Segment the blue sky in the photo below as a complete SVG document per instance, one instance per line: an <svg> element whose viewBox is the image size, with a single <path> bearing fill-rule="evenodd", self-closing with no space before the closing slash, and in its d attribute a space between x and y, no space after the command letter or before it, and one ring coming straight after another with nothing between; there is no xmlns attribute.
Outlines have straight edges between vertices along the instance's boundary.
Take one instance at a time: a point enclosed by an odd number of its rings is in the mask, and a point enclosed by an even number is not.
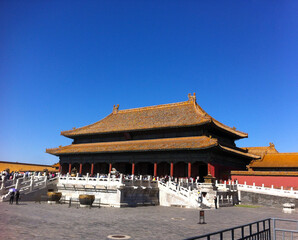
<svg viewBox="0 0 298 240"><path fill-rule="evenodd" d="M238 140L237 146L268 146L272 141L280 152L297 152L298 84L298 1L121 1L11 1L1 0L0 5L0 107L1 114L0 160L50 164L57 162L58 158L45 153L46 148L70 144L71 140L60 135L60 131L91 124L111 113L114 104L120 104L120 109L124 109L183 101L187 100L187 94L196 92L198 104L216 119L249 134L248 139Z"/></svg>

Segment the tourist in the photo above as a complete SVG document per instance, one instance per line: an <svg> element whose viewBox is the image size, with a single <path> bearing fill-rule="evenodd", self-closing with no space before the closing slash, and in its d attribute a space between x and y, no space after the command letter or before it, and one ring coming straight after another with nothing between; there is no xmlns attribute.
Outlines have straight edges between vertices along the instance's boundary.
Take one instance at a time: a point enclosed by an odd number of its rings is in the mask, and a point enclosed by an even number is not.
<svg viewBox="0 0 298 240"><path fill-rule="evenodd" d="M217 196L215 194L214 199L215 209L217 209Z"/></svg>
<svg viewBox="0 0 298 240"><path fill-rule="evenodd" d="M13 204L15 192L13 191L11 191L10 194L10 198L9 203L12 204Z"/></svg>
<svg viewBox="0 0 298 240"><path fill-rule="evenodd" d="M17 205L20 197L20 193L19 190L16 190L15 197L16 195L16 203Z"/></svg>

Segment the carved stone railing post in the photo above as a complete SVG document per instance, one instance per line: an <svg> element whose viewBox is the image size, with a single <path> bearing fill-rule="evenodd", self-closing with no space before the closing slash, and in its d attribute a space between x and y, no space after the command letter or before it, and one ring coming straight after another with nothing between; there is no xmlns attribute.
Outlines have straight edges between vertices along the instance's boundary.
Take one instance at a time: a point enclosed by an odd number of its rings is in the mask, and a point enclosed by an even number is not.
<svg viewBox="0 0 298 240"><path fill-rule="evenodd" d="M151 188L151 176L149 174L148 179L148 187Z"/></svg>
<svg viewBox="0 0 298 240"><path fill-rule="evenodd" d="M5 176L2 176L1 190L4 189L5 183Z"/></svg>
<svg viewBox="0 0 298 240"><path fill-rule="evenodd" d="M34 178L33 174L31 177L30 184L30 189L29 187L30 190L28 191L32 192L33 190Z"/></svg>
<svg viewBox="0 0 298 240"><path fill-rule="evenodd" d="M109 172L108 177L108 185L110 185L111 176Z"/></svg>
<svg viewBox="0 0 298 240"><path fill-rule="evenodd" d="M48 180L46 175L44 178L44 186L46 187L48 183Z"/></svg>
<svg viewBox="0 0 298 240"><path fill-rule="evenodd" d="M13 177L13 184L17 183L16 182L16 174L14 172Z"/></svg>
<svg viewBox="0 0 298 240"><path fill-rule="evenodd" d="M20 181L19 179L16 180L15 189L19 189L19 185Z"/></svg>

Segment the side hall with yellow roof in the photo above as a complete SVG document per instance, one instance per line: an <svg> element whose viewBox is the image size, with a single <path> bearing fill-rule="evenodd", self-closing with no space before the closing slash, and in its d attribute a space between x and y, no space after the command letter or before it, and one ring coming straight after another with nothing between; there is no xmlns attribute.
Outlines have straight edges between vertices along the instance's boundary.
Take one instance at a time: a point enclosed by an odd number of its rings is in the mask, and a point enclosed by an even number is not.
<svg viewBox="0 0 298 240"><path fill-rule="evenodd" d="M41 172L45 170L46 169L50 172L58 172L59 170L59 166L49 165L44 165L28 163L10 162L4 161L0 161L0 172L5 171L3 170L9 169L11 173L12 172L34 172L36 171Z"/></svg>
<svg viewBox="0 0 298 240"><path fill-rule="evenodd" d="M298 189L298 152L290 153L279 153L275 148L274 144L270 143L268 147L253 147L245 148L251 153L259 155L261 157L260 159L252 160L248 166L246 171L231 171L232 180L238 180L238 182L242 184L245 182L249 185L253 185L262 186L263 183L264 186L271 187L272 185L276 187L281 187L281 186L289 188L294 187L292 188Z"/></svg>

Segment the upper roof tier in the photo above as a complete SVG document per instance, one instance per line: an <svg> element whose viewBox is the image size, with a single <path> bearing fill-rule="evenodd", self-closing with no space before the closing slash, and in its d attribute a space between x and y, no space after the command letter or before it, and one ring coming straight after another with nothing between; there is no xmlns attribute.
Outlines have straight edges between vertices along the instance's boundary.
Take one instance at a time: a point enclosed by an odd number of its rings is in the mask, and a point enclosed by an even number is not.
<svg viewBox="0 0 298 240"><path fill-rule="evenodd" d="M78 128L74 128L71 130L61 132L61 135L72 138L83 135L88 135L108 133L123 132L142 130L159 129L164 128L187 127L196 126L209 123L212 123L221 129L235 136L235 138L243 138L248 136L247 133L238 131L234 128L229 127L216 120L206 113L196 102L195 93L192 97L191 93L188 96L189 100L184 102L145 107L123 110L119 110L119 105L114 106L113 112L103 119L93 124Z"/></svg>

